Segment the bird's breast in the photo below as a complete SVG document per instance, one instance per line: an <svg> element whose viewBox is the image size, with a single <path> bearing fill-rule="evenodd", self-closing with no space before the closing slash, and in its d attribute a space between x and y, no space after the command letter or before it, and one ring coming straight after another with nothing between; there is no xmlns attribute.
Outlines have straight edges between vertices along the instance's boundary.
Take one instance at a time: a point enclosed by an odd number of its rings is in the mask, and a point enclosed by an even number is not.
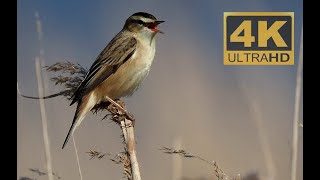
<svg viewBox="0 0 320 180"><path fill-rule="evenodd" d="M155 42L153 41L149 43L148 40L147 42L141 43L139 43L134 54L132 58L133 61L132 62L137 66L140 68L147 68L149 69L153 61L155 54Z"/></svg>
<svg viewBox="0 0 320 180"><path fill-rule="evenodd" d="M129 60L118 68L116 72L103 82L100 87L100 96L105 100L103 97L107 95L108 96L113 99L122 98L120 97L128 96L132 95L138 88L142 82L148 74L155 55L155 44L154 42L151 44L143 43L139 43L135 51L135 52Z"/></svg>

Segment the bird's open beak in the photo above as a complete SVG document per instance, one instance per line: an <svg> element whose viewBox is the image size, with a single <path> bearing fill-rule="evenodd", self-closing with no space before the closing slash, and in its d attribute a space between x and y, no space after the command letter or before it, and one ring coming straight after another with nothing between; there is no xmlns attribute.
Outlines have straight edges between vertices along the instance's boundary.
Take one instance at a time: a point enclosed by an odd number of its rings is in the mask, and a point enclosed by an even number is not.
<svg viewBox="0 0 320 180"><path fill-rule="evenodd" d="M157 26L161 23L166 22L164 21L155 21L155 22L149 25L148 26L149 29L155 32L157 32L164 33L158 29L157 30Z"/></svg>

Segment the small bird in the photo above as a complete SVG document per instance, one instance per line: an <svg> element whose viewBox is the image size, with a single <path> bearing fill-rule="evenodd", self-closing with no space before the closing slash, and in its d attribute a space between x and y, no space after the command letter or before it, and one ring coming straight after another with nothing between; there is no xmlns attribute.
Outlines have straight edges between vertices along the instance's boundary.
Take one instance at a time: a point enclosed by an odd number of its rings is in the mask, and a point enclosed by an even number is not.
<svg viewBox="0 0 320 180"><path fill-rule="evenodd" d="M72 99L71 105L77 102L77 108L69 131L62 147L63 149L71 136L90 110L97 104L104 102L109 102L109 98L113 100L132 95L138 88L148 74L155 55L156 45L155 35L158 33L163 33L156 27L161 23L165 21L159 21L151 14L144 12L137 12L130 16L126 21L123 28L109 43L98 56L90 68L84 79L71 97Z"/></svg>

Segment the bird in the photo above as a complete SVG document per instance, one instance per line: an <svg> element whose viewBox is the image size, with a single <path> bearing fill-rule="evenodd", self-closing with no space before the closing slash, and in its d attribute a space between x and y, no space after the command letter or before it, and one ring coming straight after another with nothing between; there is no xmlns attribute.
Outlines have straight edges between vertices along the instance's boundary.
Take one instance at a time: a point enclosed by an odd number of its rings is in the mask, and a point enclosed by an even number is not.
<svg viewBox="0 0 320 180"><path fill-rule="evenodd" d="M73 120L70 128L63 144L62 149L64 148L76 129L81 123L89 111L97 104L104 102L108 103L110 99L115 100L122 97L131 96L139 87L148 74L154 58L156 50L156 34L163 32L156 28L157 26L165 21L158 21L155 16L145 12L136 12L126 19L125 23L122 29L108 44L97 57L84 78L71 97L72 102L71 102L70 106L77 102L77 105Z"/></svg>

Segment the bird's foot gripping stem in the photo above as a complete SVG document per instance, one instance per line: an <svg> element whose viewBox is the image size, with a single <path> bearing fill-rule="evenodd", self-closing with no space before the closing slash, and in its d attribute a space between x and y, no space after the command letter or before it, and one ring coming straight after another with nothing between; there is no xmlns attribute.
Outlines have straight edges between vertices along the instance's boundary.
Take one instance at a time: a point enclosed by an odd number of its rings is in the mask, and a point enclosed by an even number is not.
<svg viewBox="0 0 320 180"><path fill-rule="evenodd" d="M108 109L112 114L116 114L120 117L118 118L116 118L118 122L119 123L124 120L123 118L127 119L128 120L132 121L132 125L134 126L135 122L135 120L132 114L125 109L125 105L124 102L123 102L118 99L115 101L108 97L106 97L111 104L110 105L108 108Z"/></svg>

